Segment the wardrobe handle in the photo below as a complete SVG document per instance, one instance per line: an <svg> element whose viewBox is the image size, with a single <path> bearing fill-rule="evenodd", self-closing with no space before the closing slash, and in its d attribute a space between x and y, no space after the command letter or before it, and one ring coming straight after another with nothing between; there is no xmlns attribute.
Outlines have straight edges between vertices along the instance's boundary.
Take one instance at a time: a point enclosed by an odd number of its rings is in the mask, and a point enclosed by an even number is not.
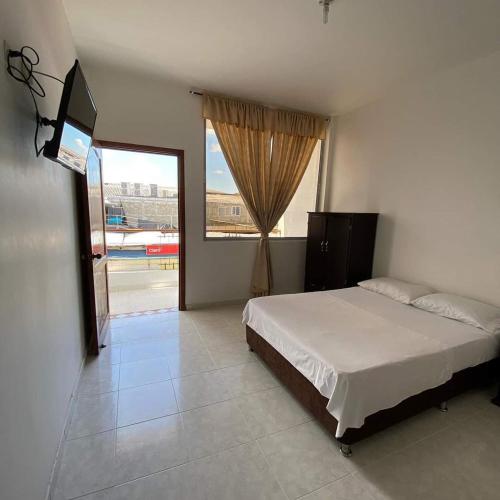
<svg viewBox="0 0 500 500"><path fill-rule="evenodd" d="M321 252L324 252L324 241L321 241L320 246L321 244Z"/></svg>
<svg viewBox="0 0 500 500"><path fill-rule="evenodd" d="M325 252L328 252L328 239L325 244Z"/></svg>

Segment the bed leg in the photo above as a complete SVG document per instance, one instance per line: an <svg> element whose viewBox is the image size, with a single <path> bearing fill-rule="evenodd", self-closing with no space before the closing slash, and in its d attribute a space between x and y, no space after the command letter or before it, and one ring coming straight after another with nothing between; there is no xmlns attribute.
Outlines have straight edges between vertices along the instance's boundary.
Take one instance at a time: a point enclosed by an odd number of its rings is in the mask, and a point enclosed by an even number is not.
<svg viewBox="0 0 500 500"><path fill-rule="evenodd" d="M250 352L254 352L254 349L249 345L248 344L248 349Z"/></svg>
<svg viewBox="0 0 500 500"><path fill-rule="evenodd" d="M442 412L448 412L448 408L447 401L444 401L440 403L439 410Z"/></svg>
<svg viewBox="0 0 500 500"><path fill-rule="evenodd" d="M352 455L352 451L351 446L346 444L340 443L340 450L343 456L346 457L351 457Z"/></svg>

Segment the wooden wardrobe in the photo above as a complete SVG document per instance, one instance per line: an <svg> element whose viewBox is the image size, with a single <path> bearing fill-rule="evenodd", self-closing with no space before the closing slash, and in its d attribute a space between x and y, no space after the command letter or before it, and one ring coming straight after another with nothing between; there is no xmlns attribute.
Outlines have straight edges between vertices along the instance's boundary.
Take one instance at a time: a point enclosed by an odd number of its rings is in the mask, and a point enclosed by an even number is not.
<svg viewBox="0 0 500 500"><path fill-rule="evenodd" d="M305 288L306 292L343 288L354 286L360 281L371 278L378 213L368 213L309 212L306 257Z"/></svg>

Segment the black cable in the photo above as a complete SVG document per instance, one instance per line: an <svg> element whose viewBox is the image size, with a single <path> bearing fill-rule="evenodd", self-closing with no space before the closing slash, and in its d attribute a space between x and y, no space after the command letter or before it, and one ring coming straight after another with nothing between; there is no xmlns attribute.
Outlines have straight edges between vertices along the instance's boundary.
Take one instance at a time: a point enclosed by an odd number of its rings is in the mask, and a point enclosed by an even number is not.
<svg viewBox="0 0 500 500"><path fill-rule="evenodd" d="M43 98L46 96L45 91L39 81L33 74L33 67L39 63L39 54L31 47L27 46L23 46L20 51L16 51L10 50L8 53L8 62L7 71L15 80L24 84L35 94ZM20 58L22 64L22 68L17 68L11 64L11 58ZM24 54L26 50L31 50L36 58L34 62L28 55Z"/></svg>
<svg viewBox="0 0 500 500"><path fill-rule="evenodd" d="M40 127L44 124L41 116L39 110L35 95L42 98L46 97L45 90L39 81L34 75L37 74L54 79L63 84L65 83L58 78L42 72L34 70L34 66L38 65L40 60L39 55L35 49L29 46L23 46L20 51L8 50L8 60L7 71L12 78L21 83L27 86L34 104L36 115L35 114L36 124L34 139L35 153L38 158L45 147L38 148L38 135ZM22 67L18 68L12 65L11 59L20 58ZM27 54L27 50L32 52L32 58Z"/></svg>
<svg viewBox="0 0 500 500"><path fill-rule="evenodd" d="M59 82L64 85L65 82L62 80L52 75L44 73L45 72L36 71L32 71L32 73L37 74L50 78Z"/></svg>

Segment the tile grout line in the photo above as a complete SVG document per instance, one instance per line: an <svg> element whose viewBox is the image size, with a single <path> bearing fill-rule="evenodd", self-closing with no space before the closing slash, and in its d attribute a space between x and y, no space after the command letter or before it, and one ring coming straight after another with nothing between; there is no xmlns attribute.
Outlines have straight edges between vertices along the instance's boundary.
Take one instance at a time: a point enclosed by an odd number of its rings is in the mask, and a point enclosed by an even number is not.
<svg viewBox="0 0 500 500"><path fill-rule="evenodd" d="M308 496L324 488L326 488L334 484L335 483L350 477L356 478L357 472L350 472L346 474L311 491L305 494L295 498L294 500L302 500L306 498ZM368 494L371 500L376 500L371 493L371 492L365 489L364 491Z"/></svg>
<svg viewBox="0 0 500 500"><path fill-rule="evenodd" d="M264 461L267 465L268 469L271 472L272 476L277 483L285 498L289 500L292 500L286 492L277 475L267 458L264 452L263 451L261 446L257 439L256 438L255 442L262 456Z"/></svg>
<svg viewBox="0 0 500 500"><path fill-rule="evenodd" d="M268 461L266 456L262 449L259 442L258 442L260 438L254 438L254 442L263 458L264 461L267 465L268 469L271 473L272 476L277 483L285 498L289 500L289 497L285 491L275 472ZM250 433L253 438L253 435L250 429L249 423L245 414L241 409L236 399L236 404L241 413Z"/></svg>
<svg viewBox="0 0 500 500"><path fill-rule="evenodd" d="M118 410L114 428L73 438L66 440L70 441L101 434L108 432L114 429L119 429L136 425L153 420L157 420L169 416L208 407L217 404L229 401L236 401L241 398L250 396L278 389L285 389L279 382L278 385L239 394L229 391L229 397L221 400L208 403L193 407L194 408L181 409L179 405L176 393L172 383L172 388L178 411L174 413L167 414L121 426L118 425ZM122 391L126 391L170 381L179 380L205 373L211 373L218 370L214 370L209 372L202 372L174 379L169 379L162 381L154 382L124 389L91 395L83 395L91 398L108 394L118 393ZM312 421L312 416L305 421L286 428L259 437L263 437L274 434L303 424ZM117 394L117 401L119 401L119 394ZM242 364L251 364L252 362Z"/></svg>
<svg viewBox="0 0 500 500"><path fill-rule="evenodd" d="M119 410L120 406L120 393L121 371L121 364L120 362L118 373L118 391L116 405L115 423L114 438L114 455L116 456L117 437L118 427ZM121 356L121 351L120 354Z"/></svg>
<svg viewBox="0 0 500 500"><path fill-rule="evenodd" d="M375 459L363 464L363 463L358 466L362 468L366 468L373 467L375 463L378 463L396 454L409 449L416 445L449 429L452 426L449 424L442 428L432 432L429 434L403 446L403 447L391 450L387 452L377 459ZM356 470L353 474L358 473L360 470ZM356 452L354 448L353 453ZM370 440L370 437L366 438Z"/></svg>
<svg viewBox="0 0 500 500"><path fill-rule="evenodd" d="M242 395L232 398L223 400L184 410L180 410L174 413L167 414L129 424L112 428L94 433L65 440L67 441L73 441L100 435L116 430L122 429L169 417L178 415L181 416L186 413L206 408L228 402L233 401L237 404L239 399L248 395ZM284 431L288 431L292 429L311 422L315 420L313 418L309 418L308 420L274 431L253 438L253 440L257 440L269 437ZM249 395L254 395L260 392L265 392L278 388L274 387L250 394ZM174 398L175 396L175 390L174 392ZM226 449L233 448L231 447Z"/></svg>
<svg viewBox="0 0 500 500"><path fill-rule="evenodd" d="M306 421L299 424L282 429L278 431L269 433L259 437L255 437L253 441L256 445L260 452L272 475L276 481L284 495L288 500L294 500L289 497L279 479L276 473L273 469L264 452L259 442L260 439L267 438L281 432L288 431L294 428L305 424L310 421ZM244 411L240 407L236 399L236 404L246 423L250 431L249 423L246 416ZM271 388L271 390L276 388Z"/></svg>
<svg viewBox="0 0 500 500"><path fill-rule="evenodd" d="M178 468L191 464L195 462L205 460L209 458L215 457L229 451L240 447L247 446L254 443L259 447L259 451L263 454L258 444L256 438L255 440L236 444L227 448L205 455L191 459L179 464L168 467L143 475L100 489L90 491L78 496L69 498L64 500L75 500L104 491L128 484L172 470ZM286 498L290 498L285 494Z"/></svg>

